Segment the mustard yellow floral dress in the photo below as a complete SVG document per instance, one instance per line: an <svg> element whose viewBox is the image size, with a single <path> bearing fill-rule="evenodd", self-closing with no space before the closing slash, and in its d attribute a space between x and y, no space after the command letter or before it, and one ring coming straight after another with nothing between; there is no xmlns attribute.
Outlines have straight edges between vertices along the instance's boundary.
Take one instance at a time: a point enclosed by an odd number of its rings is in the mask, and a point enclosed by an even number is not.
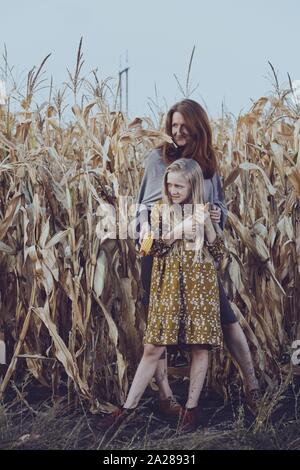
<svg viewBox="0 0 300 470"><path fill-rule="evenodd" d="M169 247L161 238L154 240L150 254L154 256L152 271L149 307L147 327L144 338L144 344L165 345L196 345L203 344L218 347L222 345L222 333L220 321L219 290L216 269L213 260L220 260L224 252L224 243L221 237L217 236L215 242L211 245L206 244L205 257L193 264L195 251L186 249L183 245L181 250L175 249L175 245L184 243L184 240L179 240ZM161 210L162 200L153 206L151 217L151 227L154 231L161 222Z"/></svg>

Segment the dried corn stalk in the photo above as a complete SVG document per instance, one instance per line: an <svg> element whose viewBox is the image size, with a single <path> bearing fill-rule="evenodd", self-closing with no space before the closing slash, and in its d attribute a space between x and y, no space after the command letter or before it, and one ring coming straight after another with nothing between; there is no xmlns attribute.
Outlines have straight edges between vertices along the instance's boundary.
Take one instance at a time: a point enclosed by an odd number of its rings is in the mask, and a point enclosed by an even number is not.
<svg viewBox="0 0 300 470"><path fill-rule="evenodd" d="M110 402L122 401L127 391L129 374L134 372L140 356L145 317L141 302L140 265L133 240L113 240L100 234L99 225L103 203L117 210L121 196L128 196L134 202L141 181L143 157L150 148L168 137L153 127L149 120L136 119L130 125L121 113L111 112L105 101L96 96L84 109L74 104L75 123L65 127L60 126L59 110L51 103L44 114L31 112L29 106L19 115L9 114L3 106L0 115L0 329L4 331L10 363L0 388L2 395L14 374L21 377L26 367L37 381L51 388L53 397L65 390L70 398L78 395L89 401L91 409L110 409ZM299 199L300 195L299 119L287 110L284 103L263 97L255 104L249 114L240 117L235 126L226 119L213 123L214 137L229 210L226 234L228 253L223 264L224 284L236 313L246 333L261 381L271 386L276 385L280 375L280 360L294 340L300 337L299 309L300 241ZM226 393L226 386L237 374L232 361L225 352L213 357L209 377L209 385Z"/></svg>

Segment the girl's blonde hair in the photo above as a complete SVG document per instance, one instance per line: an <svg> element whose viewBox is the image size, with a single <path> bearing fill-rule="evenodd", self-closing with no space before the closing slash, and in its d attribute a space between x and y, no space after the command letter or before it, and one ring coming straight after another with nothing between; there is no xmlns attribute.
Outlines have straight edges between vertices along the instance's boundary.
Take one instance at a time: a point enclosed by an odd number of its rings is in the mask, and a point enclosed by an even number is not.
<svg viewBox="0 0 300 470"><path fill-rule="evenodd" d="M182 158L175 161L168 166L165 173L163 181L163 199L164 203L172 204L172 201L168 193L167 180L169 173L174 172L181 172L190 184L191 188L191 199L188 203L195 204L204 204L204 179L202 171L200 165L193 159Z"/></svg>
<svg viewBox="0 0 300 470"><path fill-rule="evenodd" d="M194 159L182 158L175 161L168 166L165 173L163 181L163 203L171 207L171 218L173 214L173 221L174 225L182 221L182 210L177 204L173 204L172 200L168 192L168 183L167 181L169 173L174 172L178 172L182 174L190 184L190 198L185 202L192 205L192 211L193 213L198 204L204 204L204 177L200 166ZM204 226L202 233L196 232L194 249L195 251L194 262L195 262L202 257L202 252L204 241Z"/></svg>

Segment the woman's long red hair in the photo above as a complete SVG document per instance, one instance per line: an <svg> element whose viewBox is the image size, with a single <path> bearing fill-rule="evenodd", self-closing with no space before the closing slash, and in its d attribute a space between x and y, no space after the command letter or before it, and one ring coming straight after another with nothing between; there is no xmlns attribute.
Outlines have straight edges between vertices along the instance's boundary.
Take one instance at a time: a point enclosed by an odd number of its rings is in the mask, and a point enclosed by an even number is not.
<svg viewBox="0 0 300 470"><path fill-rule="evenodd" d="M205 178L211 178L217 170L217 162L214 150L212 144L212 132L209 120L207 114L200 104L195 101L189 99L185 99L172 106L168 112L166 118L166 133L172 137L172 125L173 113L180 112L184 119L186 128L191 138L187 144L183 147L177 147L173 144L165 143L160 147L164 161L168 164L179 158L191 158L197 161L201 168Z"/></svg>

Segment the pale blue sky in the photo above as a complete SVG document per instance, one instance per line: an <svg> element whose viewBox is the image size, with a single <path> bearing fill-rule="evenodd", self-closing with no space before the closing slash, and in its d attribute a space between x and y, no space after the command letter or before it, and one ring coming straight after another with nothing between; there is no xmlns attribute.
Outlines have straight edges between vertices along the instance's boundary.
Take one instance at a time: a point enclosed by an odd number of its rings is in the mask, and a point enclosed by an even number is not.
<svg viewBox="0 0 300 470"><path fill-rule="evenodd" d="M220 116L222 100L230 111L236 114L241 110L247 111L251 105L250 98L257 99L272 88L266 77L269 73L268 59L279 72L280 82L287 82L287 71L293 79L300 79L300 63L298 55L300 40L300 0L184 0L116 0L112 1L94 0L15 0L11 2L0 0L1 12L0 44L2 52L4 43L7 47L10 65L14 64L19 74L38 64L51 51L52 55L46 66L47 76L53 75L54 81L58 86L67 79L66 67L73 69L79 40L83 35L84 75L98 66L101 78L118 75L121 55L124 66L127 50L129 59L130 73L129 105L131 115L150 114L147 97L154 97L154 83L156 82L162 106L164 96L169 106L182 97L173 76L175 72L181 82L185 82L188 64L193 44L196 48L192 72L192 83L200 85L192 98L205 103L211 116Z"/></svg>

